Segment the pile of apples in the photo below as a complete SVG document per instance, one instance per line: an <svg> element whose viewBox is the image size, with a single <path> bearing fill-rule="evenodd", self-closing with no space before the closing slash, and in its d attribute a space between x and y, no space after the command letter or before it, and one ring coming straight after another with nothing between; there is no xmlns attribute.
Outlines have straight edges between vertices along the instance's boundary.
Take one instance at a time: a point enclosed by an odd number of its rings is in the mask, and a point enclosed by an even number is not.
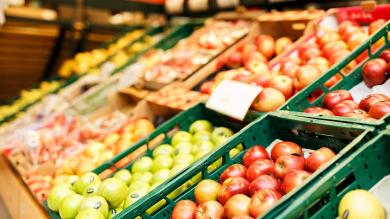
<svg viewBox="0 0 390 219"><path fill-rule="evenodd" d="M59 180L51 190L48 197L48 205L51 210L59 212L61 218L84 218L84 214L89 214L92 210L102 218L110 218L142 197L146 195L157 186L166 181L198 159L216 148L228 140L234 134L231 130L225 127L215 127L209 122L205 120L196 120L189 128L189 132L183 131L179 131L173 135L170 144L161 144L153 149L151 156L143 156L137 159L131 166L129 170L123 169L115 173L113 177L105 179L102 183L96 174L90 172L86 173L80 177L74 175L67 178ZM182 187L172 195L176 196L187 187Z"/></svg>
<svg viewBox="0 0 390 219"><path fill-rule="evenodd" d="M275 144L272 149L270 156L263 146L256 145L249 149L244 155L242 160L242 164L234 164L226 168L220 176L219 182L209 179L202 180L195 188L194 193L196 203L190 200L183 200L178 202L174 208L171 217L173 219L189 219L212 218L218 219L227 218L257 218L274 206L283 195L302 185L311 174L334 157L335 153L327 147L323 147L311 153L306 159L300 146L292 142L286 141L282 141Z"/></svg>

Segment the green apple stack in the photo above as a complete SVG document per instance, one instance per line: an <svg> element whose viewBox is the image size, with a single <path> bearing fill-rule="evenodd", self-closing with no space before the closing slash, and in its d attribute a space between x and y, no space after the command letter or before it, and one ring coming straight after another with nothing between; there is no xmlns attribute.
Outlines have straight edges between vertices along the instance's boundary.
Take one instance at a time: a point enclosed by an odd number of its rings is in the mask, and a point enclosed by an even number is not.
<svg viewBox="0 0 390 219"><path fill-rule="evenodd" d="M162 144L156 147L152 152L152 156L144 156L136 160L132 165L130 170L124 169L117 172L112 177L101 181L99 177L94 173L87 173L71 182L57 184L50 192L48 198L48 207L52 210L58 212L61 218L74 218L78 219L91 218L111 218L127 207L131 205L150 191L176 174L181 171L195 161L227 141L233 134L232 130L225 127L214 127L209 121L203 120L198 120L191 124L188 131L179 131L173 135L170 144ZM170 198L174 198L186 189L193 182L188 182L169 195ZM235 154L243 149L237 146L231 153ZM215 168L222 164L222 161L218 161L210 167ZM153 211L164 203L158 203L149 210Z"/></svg>

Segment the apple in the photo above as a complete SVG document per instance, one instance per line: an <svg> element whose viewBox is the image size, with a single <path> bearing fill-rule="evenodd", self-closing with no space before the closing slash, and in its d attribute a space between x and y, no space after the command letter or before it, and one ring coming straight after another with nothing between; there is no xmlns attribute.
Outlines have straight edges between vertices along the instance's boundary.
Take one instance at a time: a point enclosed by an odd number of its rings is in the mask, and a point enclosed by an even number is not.
<svg viewBox="0 0 390 219"><path fill-rule="evenodd" d="M278 39L275 42L275 51L276 55L279 55L280 54L287 49L288 49L289 46L293 44L292 40L290 38L286 37L282 37Z"/></svg>
<svg viewBox="0 0 390 219"><path fill-rule="evenodd" d="M269 68L267 64L254 59L250 59L246 64L245 62L245 68L249 71L254 74L270 74Z"/></svg>
<svg viewBox="0 0 390 219"><path fill-rule="evenodd" d="M269 60L274 56L275 52L275 43L274 39L270 36L265 34L261 34L263 35L258 36L255 38L256 44L258 48L258 51L262 54Z"/></svg>
<svg viewBox="0 0 390 219"><path fill-rule="evenodd" d="M132 179L133 177L133 181L132 182L136 181L140 181L146 183L147 183L151 182L153 175L151 172L136 172L138 173L134 173ZM132 183L131 183L129 187L130 188Z"/></svg>
<svg viewBox="0 0 390 219"><path fill-rule="evenodd" d="M178 201L174 208L172 212L171 219L194 219L196 215L196 211L198 206L193 201L189 200L181 200L179 201Z"/></svg>
<svg viewBox="0 0 390 219"><path fill-rule="evenodd" d="M274 168L275 166L273 161L268 159L257 159L250 165L246 173L246 178L250 181L252 181L256 179L260 176L265 174L272 175L274 174Z"/></svg>
<svg viewBox="0 0 390 219"><path fill-rule="evenodd" d="M220 192L218 194L218 200L221 204L225 204L229 198L230 199L233 196L237 194L242 194L246 195L248 192L249 183L245 178L241 177L230 177L223 182Z"/></svg>
<svg viewBox="0 0 390 219"><path fill-rule="evenodd" d="M140 187L137 189L135 189L131 191L128 193L124 203L124 208L126 208L130 206L138 200L147 194L148 194L149 190L149 188L145 187Z"/></svg>
<svg viewBox="0 0 390 219"><path fill-rule="evenodd" d="M182 143L178 143L175 147L174 145L174 153L175 155L182 154L191 154L192 148L193 148L193 144L189 142L180 142Z"/></svg>
<svg viewBox="0 0 390 219"><path fill-rule="evenodd" d="M320 168L321 166L325 164L334 157L337 155L330 149L326 147L323 147L319 149L310 154L310 155L306 160L306 169L311 172L313 172Z"/></svg>
<svg viewBox="0 0 390 219"><path fill-rule="evenodd" d="M287 141L282 141L277 143L272 147L271 152L271 156L272 160L276 161L277 159L283 155L296 155L303 156L302 148L297 144L293 142Z"/></svg>
<svg viewBox="0 0 390 219"><path fill-rule="evenodd" d="M132 176L129 170L125 169L122 169L115 173L113 177L118 179L122 181L123 181L128 187L131 181L132 177Z"/></svg>
<svg viewBox="0 0 390 219"><path fill-rule="evenodd" d="M100 179L97 174L90 172L83 174L73 185L73 189L76 193L80 194L84 191L87 186L96 182L100 182Z"/></svg>
<svg viewBox="0 0 390 219"><path fill-rule="evenodd" d="M51 189L48 195L47 201L49 209L53 210L54 211L58 211L64 199L70 195L74 194L74 193L69 186L62 184L58 184L60 185L57 185Z"/></svg>
<svg viewBox="0 0 390 219"><path fill-rule="evenodd" d="M94 196L98 194L98 190L101 183L100 180L99 182L95 182L91 184L89 184L81 194L82 195L85 197L87 197Z"/></svg>
<svg viewBox="0 0 390 219"><path fill-rule="evenodd" d="M249 84L253 81L253 75L249 74L250 75L244 74L237 74L232 80L244 83Z"/></svg>
<svg viewBox="0 0 390 219"><path fill-rule="evenodd" d="M268 87L271 81L272 76L269 74L254 74L256 75L252 76L252 80L251 84L253 84L257 86L266 87Z"/></svg>
<svg viewBox="0 0 390 219"><path fill-rule="evenodd" d="M362 32L358 32L351 36L347 42L348 47L351 51L353 50L362 44L369 38L368 34Z"/></svg>
<svg viewBox="0 0 390 219"><path fill-rule="evenodd" d="M302 85L297 87L305 87L313 82L319 78L322 74L319 68L315 66L311 65L303 65L305 66L301 66L296 73L296 79L295 77L296 83Z"/></svg>
<svg viewBox="0 0 390 219"><path fill-rule="evenodd" d="M253 219L253 217L246 215L238 215L240 216L235 216L230 219Z"/></svg>
<svg viewBox="0 0 390 219"><path fill-rule="evenodd" d="M247 58L243 58L243 61L244 67L249 67L248 64L253 61L253 62L260 63L267 63L268 61L264 56L264 55L257 51L254 51L250 52L248 56L245 57Z"/></svg>
<svg viewBox="0 0 390 219"><path fill-rule="evenodd" d="M150 170L153 163L153 159L149 157L145 156L144 156L134 162L131 168L131 172L133 173L144 172L148 172Z"/></svg>
<svg viewBox="0 0 390 219"><path fill-rule="evenodd" d="M381 19L377 19L379 20L376 20L371 23L370 24L368 30L368 32L370 35L374 33L385 25L386 21L387 20Z"/></svg>
<svg viewBox="0 0 390 219"><path fill-rule="evenodd" d="M259 145L255 145L246 151L242 159L243 160L243 164L245 167L249 167L252 163L259 159L269 159L269 157L268 153L265 148Z"/></svg>
<svg viewBox="0 0 390 219"><path fill-rule="evenodd" d="M223 206L217 201L208 201L199 205L196 211L196 219L211 219L209 218L221 219L223 218L224 210Z"/></svg>
<svg viewBox="0 0 390 219"><path fill-rule="evenodd" d="M108 178L103 181L100 185L98 191L98 195L102 196L109 204L112 208L114 208L119 207L119 206L125 199L127 195L128 191L126 184L122 181L118 179L114 178Z"/></svg>
<svg viewBox="0 0 390 219"><path fill-rule="evenodd" d="M343 40L346 42L348 42L350 38L354 35L362 32L362 29L360 27L356 26L350 26L346 27L342 35Z"/></svg>
<svg viewBox="0 0 390 219"><path fill-rule="evenodd" d="M249 188L249 193L251 196L255 194L256 192L260 190L267 189L279 191L281 188L281 186L279 182L274 176L268 175L262 175L258 177L255 180L250 183Z"/></svg>
<svg viewBox="0 0 390 219"><path fill-rule="evenodd" d="M170 170L168 169L161 169L159 170L153 174L152 183L152 184L161 183L159 182L164 182L170 178L171 174L170 175Z"/></svg>
<svg viewBox="0 0 390 219"><path fill-rule="evenodd" d="M366 111L359 109L355 109L351 111L350 112L343 115L344 117L355 118L361 119L365 119L369 118L368 113Z"/></svg>
<svg viewBox="0 0 390 219"><path fill-rule="evenodd" d="M383 101L390 101L390 98L387 96L383 94L370 94L359 102L359 108L365 111L369 111L372 106L377 103Z"/></svg>
<svg viewBox="0 0 390 219"><path fill-rule="evenodd" d="M347 50L348 48L347 44L343 41L339 40L338 41L330 42L326 43L323 48L323 55L328 58L330 57L336 52L340 50Z"/></svg>
<svg viewBox="0 0 390 219"><path fill-rule="evenodd" d="M236 216L247 215L249 216L250 212L249 213L249 208L251 200L252 199L247 196L242 194L239 194L232 196L226 203L224 206L224 214L225 218L232 218Z"/></svg>
<svg viewBox="0 0 390 219"><path fill-rule="evenodd" d="M341 39L340 38L340 37L338 33L334 32L329 30L330 31L326 31L323 35L318 37L317 40L318 43L323 46L324 45L329 42L333 42Z"/></svg>
<svg viewBox="0 0 390 219"><path fill-rule="evenodd" d="M371 88L372 87L376 85L380 85L384 83L389 77L389 75L386 71L387 64L385 60L380 58L376 58L370 60L363 65L362 72L363 79L366 85Z"/></svg>
<svg viewBox="0 0 390 219"><path fill-rule="evenodd" d="M219 146L227 141L230 137L234 135L233 131L228 128L224 127L218 127L213 130L211 135L211 139L215 146Z"/></svg>
<svg viewBox="0 0 390 219"><path fill-rule="evenodd" d="M311 107L310 107L304 110L305 113L309 113L321 115L332 116L334 115L332 111L329 110L322 107L313 106Z"/></svg>
<svg viewBox="0 0 390 219"><path fill-rule="evenodd" d="M390 112L390 101L383 101L375 104L371 107L368 113L368 115L372 118L376 119L380 119L384 116Z"/></svg>
<svg viewBox="0 0 390 219"><path fill-rule="evenodd" d="M275 176L276 176L281 179L283 179L286 175L288 173L293 170L304 170L305 166L305 159L303 156L299 155L295 155L287 154L288 155L283 155L278 158L275 163Z"/></svg>
<svg viewBox="0 0 390 219"><path fill-rule="evenodd" d="M59 208L59 214L61 218L66 218L64 219L71 218L75 218L78 213L80 205L84 198L84 197L78 194L70 194L63 200Z"/></svg>
<svg viewBox="0 0 390 219"><path fill-rule="evenodd" d="M322 54L321 50L317 48L313 47L311 48L310 48L299 54L300 58L305 62L309 62L308 61L317 57L320 57Z"/></svg>
<svg viewBox="0 0 390 219"><path fill-rule="evenodd" d="M338 210L338 214L339 218L386 218L387 215L386 210L383 205L384 203L380 200L373 194L369 191L364 190L360 189L356 189L346 193L341 199L339 203Z"/></svg>
<svg viewBox="0 0 390 219"><path fill-rule="evenodd" d="M199 204L205 203L205 202L213 200L217 200L219 192L221 191L221 184L213 180L209 179L204 179L206 180L203 180L195 187L194 194L196 202Z"/></svg>
<svg viewBox="0 0 390 219"><path fill-rule="evenodd" d="M158 146L154 149L153 148L152 156L155 158L160 155L162 155L173 156L174 152L174 148L171 145L167 144L163 144Z"/></svg>
<svg viewBox="0 0 390 219"><path fill-rule="evenodd" d="M80 205L79 211L81 212L82 210L87 209L92 209L97 210L106 218L108 214L109 207L107 202L103 197L99 196L91 196L93 197L88 197L84 198ZM126 192L125 195L127 194Z"/></svg>
<svg viewBox="0 0 390 219"><path fill-rule="evenodd" d="M242 63L242 53L238 51L235 51L229 55L227 59L226 63L228 67L233 68L240 67Z"/></svg>
<svg viewBox="0 0 390 219"><path fill-rule="evenodd" d="M325 95L323 99L323 106L331 110L338 104L345 100L354 100L349 92L350 91L344 90L335 90L337 91L333 91Z"/></svg>
<svg viewBox="0 0 390 219"><path fill-rule="evenodd" d="M346 20L344 21L343 21L339 24L338 29L338 33L341 35L343 35L344 31L348 28L346 27L352 26L359 27L359 24L355 21L350 20Z"/></svg>
<svg viewBox="0 0 390 219"><path fill-rule="evenodd" d="M203 83L202 84L199 90L202 93L207 94L211 94L213 89L212 89L215 83L213 82L215 81L207 81Z"/></svg>
<svg viewBox="0 0 390 219"><path fill-rule="evenodd" d="M173 146L174 146L181 142L191 142L192 140L192 135L190 133L183 131L179 131L173 135L172 138L171 142Z"/></svg>
<svg viewBox="0 0 390 219"><path fill-rule="evenodd" d="M244 62L245 62L251 58L251 57L254 53L258 53L257 50L257 48L255 44L251 43L247 43L243 48L242 54L242 58ZM265 57L264 58L265 60Z"/></svg>
<svg viewBox="0 0 390 219"><path fill-rule="evenodd" d="M342 59L350 54L350 51L346 50L340 50L336 51L333 51L335 52L328 56L330 65L332 65L338 62Z"/></svg>
<svg viewBox="0 0 390 219"><path fill-rule="evenodd" d="M105 219L105 216L99 211L94 209L88 208L89 209L80 210L75 218L76 219Z"/></svg>
<svg viewBox="0 0 390 219"><path fill-rule="evenodd" d="M192 140L194 144L196 144L200 142L207 141L211 141L211 133L207 131L199 131L197 132L193 135L193 136Z"/></svg>
<svg viewBox="0 0 390 219"><path fill-rule="evenodd" d="M282 185L283 191L286 193L290 192L292 190L297 187L301 185L305 182L307 178L309 178L311 174L308 172L304 170L292 170L284 177Z"/></svg>
<svg viewBox="0 0 390 219"><path fill-rule="evenodd" d="M202 151L209 152L213 150L214 146L214 144L212 142L208 141L202 141L204 142L200 142L194 145L191 151L192 156L193 155L197 155L197 154Z"/></svg>
<svg viewBox="0 0 390 219"><path fill-rule="evenodd" d="M171 168L173 163L173 159L169 156L165 155L159 155L159 156L153 159L152 165L150 170L154 173L161 169L169 169Z"/></svg>
<svg viewBox="0 0 390 219"><path fill-rule="evenodd" d="M195 134L196 132L203 131L211 132L213 130L213 126L212 125L209 121L205 120L197 120L191 124L189 128L189 132L192 134Z"/></svg>
<svg viewBox="0 0 390 219"><path fill-rule="evenodd" d="M184 165L189 165L194 161L194 157L190 154L180 154L176 155L173 159L173 168L177 166Z"/></svg>
<svg viewBox="0 0 390 219"><path fill-rule="evenodd" d="M257 192L252 196L249 209L250 209L250 215L255 218L259 217L260 216L273 207L278 201L282 197L280 193L274 190L260 190Z"/></svg>
<svg viewBox="0 0 390 219"><path fill-rule="evenodd" d="M227 179L231 177L246 177L247 172L247 168L244 165L240 164L233 164L224 170L220 176L220 182L222 183Z"/></svg>
<svg viewBox="0 0 390 219"><path fill-rule="evenodd" d="M289 76L291 78L295 78L296 73L300 67L299 65L292 61L289 61L281 63L280 67L280 71L281 71L283 75Z"/></svg>
<svg viewBox="0 0 390 219"><path fill-rule="evenodd" d="M339 74L335 74L337 75L334 75L329 79L326 81L324 85L325 85L325 87L329 88L333 87L336 83L340 81L342 78Z"/></svg>
<svg viewBox="0 0 390 219"><path fill-rule="evenodd" d="M380 58L386 61L387 62L389 62L390 60L390 49L387 49L383 50L379 56L379 58Z"/></svg>
<svg viewBox="0 0 390 219"><path fill-rule="evenodd" d="M274 88L282 92L285 97L285 99L289 99L293 94L294 92L293 79L285 75L280 75L273 78L272 79L269 85L269 87Z"/></svg>
<svg viewBox="0 0 390 219"><path fill-rule="evenodd" d="M276 110L284 104L286 100L285 97L282 92L274 88L266 87L268 88L264 88L254 101L253 104L254 109L261 112L265 112L274 111Z"/></svg>
<svg viewBox="0 0 390 219"><path fill-rule="evenodd" d="M358 104L357 104L352 100L344 100L333 107L332 112L337 116L342 116L351 111L358 108Z"/></svg>

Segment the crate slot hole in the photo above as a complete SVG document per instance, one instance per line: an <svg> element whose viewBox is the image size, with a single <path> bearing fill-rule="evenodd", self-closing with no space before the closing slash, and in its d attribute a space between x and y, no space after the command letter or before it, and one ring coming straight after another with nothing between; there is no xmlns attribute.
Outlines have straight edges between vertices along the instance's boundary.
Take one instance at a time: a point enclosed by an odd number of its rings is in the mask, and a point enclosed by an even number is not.
<svg viewBox="0 0 390 219"><path fill-rule="evenodd" d="M350 185L356 180L355 176L351 173L351 174L347 176L344 180L338 183L336 187L336 194L339 194L341 192Z"/></svg>
<svg viewBox="0 0 390 219"><path fill-rule="evenodd" d="M368 170L368 166L365 162L364 167L367 171Z"/></svg>
<svg viewBox="0 0 390 219"><path fill-rule="evenodd" d="M313 92L308 95L307 101L312 104L313 103L319 99L324 93L324 92L321 88L317 88L317 89L313 91Z"/></svg>

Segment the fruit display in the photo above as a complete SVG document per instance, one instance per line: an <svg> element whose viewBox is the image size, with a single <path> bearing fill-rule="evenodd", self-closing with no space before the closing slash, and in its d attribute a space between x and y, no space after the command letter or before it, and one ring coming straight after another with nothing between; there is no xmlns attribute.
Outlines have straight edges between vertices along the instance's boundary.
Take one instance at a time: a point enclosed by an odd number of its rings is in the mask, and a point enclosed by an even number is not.
<svg viewBox="0 0 390 219"><path fill-rule="evenodd" d="M293 142L285 141L281 141L272 146L270 155L263 146L255 145L245 152L242 158L242 164L237 163L227 167L221 174L219 181L208 179L200 181L194 190L194 195L196 202L195 207L184 207L183 201L178 202L172 213L171 218L184 218L180 215L193 215L193 218L234 218L240 216L250 218L256 218L260 216L275 205L282 196L288 193L295 188L303 184L310 175L334 157L335 153L327 147L323 147L313 152L305 158L301 147Z"/></svg>
<svg viewBox="0 0 390 219"><path fill-rule="evenodd" d="M209 62L209 61L242 37L249 32L250 23L245 21L214 21L193 33L191 36L183 40L170 50L168 50L161 55L159 60L149 69L143 72L143 78L146 82L151 81L158 83L165 84L169 83L175 80L183 80L201 67Z"/></svg>
<svg viewBox="0 0 390 219"><path fill-rule="evenodd" d="M45 120L43 124L39 128L30 127L22 131L27 133L24 138L20 139L20 132L10 137L4 142L5 146L2 151L21 175L24 181L38 200L41 201L45 200L50 187L57 182L62 182L93 170L104 162L111 159L117 154L126 149L145 136L154 130L154 126L149 120L145 119L128 120L126 116L119 112L115 112L90 122L82 118L65 116L60 114Z"/></svg>
<svg viewBox="0 0 390 219"><path fill-rule="evenodd" d="M94 204L88 205L82 203L87 202L101 202L102 204L98 209L104 218L110 218L109 213L114 212L119 213L122 209L131 205L159 185L163 183L187 167L192 163L210 152L225 142L233 135L233 131L225 127L214 127L208 120L197 120L190 125L187 131L182 130L175 133L168 143L163 143L153 148L150 155L145 155L138 158L127 168L118 171L112 176L100 182L100 178L95 174L91 172L86 173L77 179L72 176L73 182L69 177L68 180L58 180L58 184L55 184L49 193L47 204L50 210L58 212L61 218L68 218L63 212L68 213L69 207L67 199L77 199L77 205L73 206L72 216L83 214L83 210L90 208L94 208ZM181 191L177 191L171 196L176 196ZM69 183L64 186L64 181ZM76 193L78 198L74 198ZM93 151L97 151L94 147ZM185 187L179 189L185 189Z"/></svg>
<svg viewBox="0 0 390 219"><path fill-rule="evenodd" d="M338 214L340 218L386 218L386 212L380 201L373 195L369 192L365 190L361 190L357 189L357 190L350 191L342 197L340 201L338 210Z"/></svg>

